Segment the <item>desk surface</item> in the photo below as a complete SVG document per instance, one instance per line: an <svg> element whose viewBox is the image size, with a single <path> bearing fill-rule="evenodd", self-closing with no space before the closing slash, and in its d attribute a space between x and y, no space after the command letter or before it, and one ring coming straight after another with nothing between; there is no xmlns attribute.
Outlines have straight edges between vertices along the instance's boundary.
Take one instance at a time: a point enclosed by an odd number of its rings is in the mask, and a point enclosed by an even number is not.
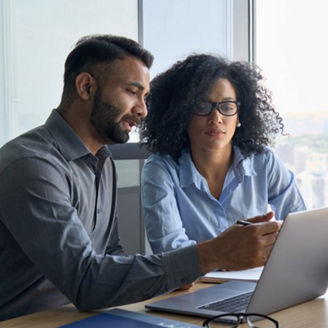
<svg viewBox="0 0 328 328"><path fill-rule="evenodd" d="M314 300L269 315L279 321L280 327L285 328L324 328L328 327L328 292L324 295ZM26 328L30 327L37 328L53 328L79 320L91 316L101 311L87 312L81 313L72 305L68 305L63 307L32 314L5 321L0 322L0 328ZM123 309L160 316L190 323L197 324L201 326L204 319L200 318L145 310L144 305L150 301L136 303L119 307ZM151 300L157 300L173 296L174 295L190 292L189 290L182 292L175 292L157 297ZM210 286L210 284L198 283L190 290L192 291ZM227 328L227 325L223 325L217 324L216 327Z"/></svg>

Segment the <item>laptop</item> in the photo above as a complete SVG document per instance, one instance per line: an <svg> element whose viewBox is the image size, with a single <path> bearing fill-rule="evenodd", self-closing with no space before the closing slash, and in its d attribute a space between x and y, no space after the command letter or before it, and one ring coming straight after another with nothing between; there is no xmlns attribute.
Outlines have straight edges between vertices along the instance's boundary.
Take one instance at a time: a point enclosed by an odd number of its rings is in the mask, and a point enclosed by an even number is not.
<svg viewBox="0 0 328 328"><path fill-rule="evenodd" d="M266 315L277 311L315 298L325 293L328 286L328 208L291 213L286 218L258 282L231 281L206 288L194 292L173 297L147 304L146 308L161 311L171 312L210 318L214 316L226 313L258 313Z"/></svg>

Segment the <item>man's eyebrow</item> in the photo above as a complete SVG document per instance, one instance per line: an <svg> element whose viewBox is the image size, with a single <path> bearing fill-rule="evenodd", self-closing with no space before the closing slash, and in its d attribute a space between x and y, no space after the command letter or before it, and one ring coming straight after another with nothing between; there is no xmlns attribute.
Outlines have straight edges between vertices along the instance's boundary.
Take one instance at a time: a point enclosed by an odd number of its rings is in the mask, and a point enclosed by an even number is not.
<svg viewBox="0 0 328 328"><path fill-rule="evenodd" d="M126 84L136 87L140 90L144 90L146 88L144 86L137 82L131 82Z"/></svg>

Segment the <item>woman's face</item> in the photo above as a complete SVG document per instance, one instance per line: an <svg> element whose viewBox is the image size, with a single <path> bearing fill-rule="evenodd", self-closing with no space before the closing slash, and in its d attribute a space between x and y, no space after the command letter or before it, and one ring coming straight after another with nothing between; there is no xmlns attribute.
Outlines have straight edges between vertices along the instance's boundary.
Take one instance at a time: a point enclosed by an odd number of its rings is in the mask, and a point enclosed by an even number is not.
<svg viewBox="0 0 328 328"><path fill-rule="evenodd" d="M190 142L191 149L202 148L210 151L227 149L227 147L231 147L231 140L235 132L236 126L238 122L238 115L230 116L223 116L216 108L207 116L201 116L193 115L188 126L187 130ZM215 83L209 95L208 102L237 101L236 91L230 81L224 78L220 78Z"/></svg>

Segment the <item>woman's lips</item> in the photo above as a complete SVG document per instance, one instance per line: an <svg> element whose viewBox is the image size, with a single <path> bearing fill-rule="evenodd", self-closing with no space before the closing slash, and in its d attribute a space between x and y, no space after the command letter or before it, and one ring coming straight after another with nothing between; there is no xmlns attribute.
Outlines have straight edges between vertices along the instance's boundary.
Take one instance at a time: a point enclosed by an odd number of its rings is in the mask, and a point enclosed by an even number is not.
<svg viewBox="0 0 328 328"><path fill-rule="evenodd" d="M221 136L225 134L225 132L220 130L208 130L210 131L206 131L205 134L209 136Z"/></svg>

